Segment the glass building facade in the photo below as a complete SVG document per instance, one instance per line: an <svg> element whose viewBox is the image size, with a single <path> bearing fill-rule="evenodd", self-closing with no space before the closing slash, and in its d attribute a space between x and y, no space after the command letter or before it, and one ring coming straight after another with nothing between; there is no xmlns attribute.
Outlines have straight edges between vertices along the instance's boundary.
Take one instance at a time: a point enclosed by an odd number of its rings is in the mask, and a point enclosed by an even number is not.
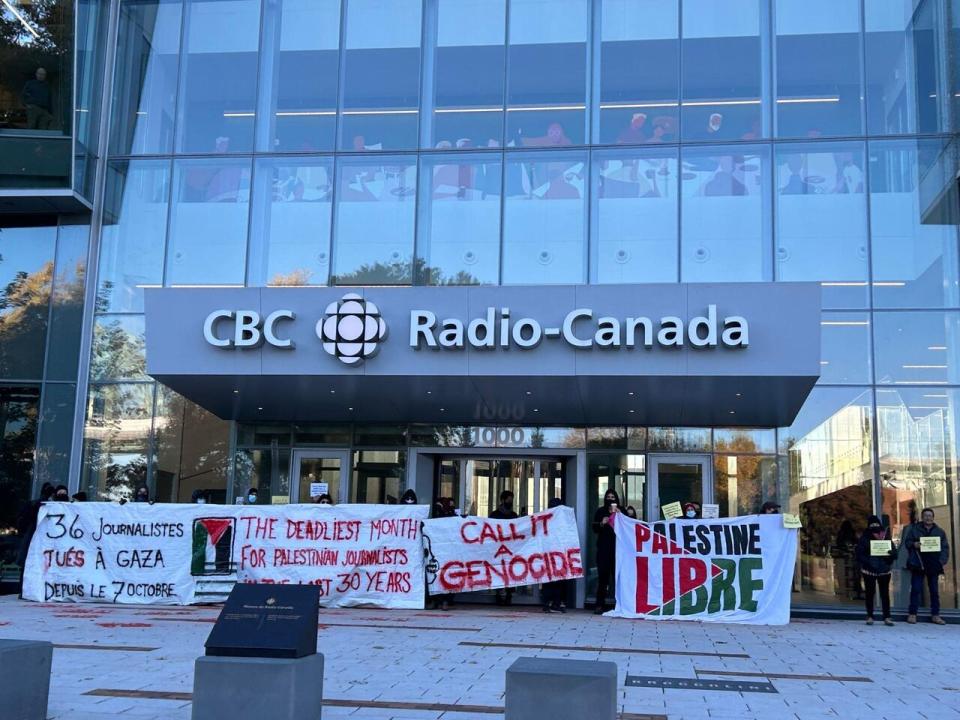
<svg viewBox="0 0 960 720"><path fill-rule="evenodd" d="M84 16L70 42L77 62L56 74L58 111L43 132L89 137L82 174L91 204L89 238L63 217L35 228L19 213L0 220L0 409L0 483L15 498L53 477L100 499L117 499L143 482L162 501L187 501L197 488L227 502L253 484L280 499L291 497L297 448L341 447L348 455L351 501L384 502L400 493L422 448L465 449L479 458L509 447L510 468L436 461L435 495L453 496L496 478L496 488L536 473L541 487L554 487L549 461L521 464L557 448L583 459L589 514L609 486L642 505L648 466L659 452L708 456L715 497L725 515L749 513L772 498L804 520L795 587L798 603L844 604L862 596L851 548L870 513L885 516L896 536L929 505L955 545L960 535L957 480L960 412L960 256L957 185L960 5L953 0L202 0L61 2L65 14ZM462 285L776 282L815 281L823 290L821 378L790 428L551 427L528 428L513 440L509 420L478 421L474 426L251 424L221 419L154 381L145 373L144 287ZM0 149L28 134L30 108L21 89L39 60L23 51L17 65L1 62ZM18 294L28 279L47 313L28 330L17 330ZM79 83L84 47L103 47L102 71ZM78 112L69 121L70 93L102 98L105 113ZM947 607L958 607L956 560L952 558L942 587ZM31 19L3 9L1 27L23 36ZM91 273L82 274L76 243L92 256ZM77 314L67 334L52 331L68 311Z"/></svg>

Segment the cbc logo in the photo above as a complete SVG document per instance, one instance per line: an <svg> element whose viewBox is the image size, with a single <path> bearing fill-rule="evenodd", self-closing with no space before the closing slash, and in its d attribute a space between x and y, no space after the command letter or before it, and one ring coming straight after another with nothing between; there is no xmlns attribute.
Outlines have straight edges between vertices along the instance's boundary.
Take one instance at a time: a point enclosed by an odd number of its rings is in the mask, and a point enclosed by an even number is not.
<svg viewBox="0 0 960 720"><path fill-rule="evenodd" d="M245 349L258 347L265 343L280 349L290 350L294 349L294 342L288 338L283 338L278 335L278 324L282 321L294 321L295 315L291 310L277 310L262 318L258 312L250 310L217 310L209 314L204 323L204 338L211 345L221 348L229 348L233 347ZM218 330L222 321L233 321L233 337L220 337Z"/></svg>
<svg viewBox="0 0 960 720"><path fill-rule="evenodd" d="M355 365L376 355L380 344L386 337L387 327L376 304L351 293L343 296L341 300L330 303L325 310L325 317L316 324L316 332L321 341L326 352L348 365Z"/></svg>

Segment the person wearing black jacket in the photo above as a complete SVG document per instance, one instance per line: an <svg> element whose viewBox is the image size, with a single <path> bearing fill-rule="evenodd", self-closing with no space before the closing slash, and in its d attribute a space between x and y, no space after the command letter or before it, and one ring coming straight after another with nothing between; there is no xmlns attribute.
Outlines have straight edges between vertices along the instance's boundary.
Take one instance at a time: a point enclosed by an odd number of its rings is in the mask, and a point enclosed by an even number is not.
<svg viewBox="0 0 960 720"><path fill-rule="evenodd" d="M870 625L874 623L874 610L875 590L879 588L884 625L893 626L890 609L890 586L892 574L892 567L898 553L892 546L890 530L884 527L879 517L872 514L868 519L866 528L860 537L854 553L860 568L865 590L866 624ZM885 552L877 554L872 551L871 541L886 541L889 547Z"/></svg>
<svg viewBox="0 0 960 720"><path fill-rule="evenodd" d="M46 481L41 488L39 499L28 502L23 507L17 518L17 527L20 538L20 544L18 550L17 562L20 568L19 589L19 597L22 598L24 570L27 557L32 538L36 530L40 508L43 503L51 500L55 492L54 486Z"/></svg>
<svg viewBox="0 0 960 720"><path fill-rule="evenodd" d="M499 497L500 505L488 516L492 519L505 520L517 519L519 514L513 509L514 497L514 493L509 490L504 490ZM513 588L502 588L496 590L496 603L499 605L512 605Z"/></svg>
<svg viewBox="0 0 960 720"><path fill-rule="evenodd" d="M541 600L544 613L566 613L565 600L568 595L570 580L556 580L542 584ZM552 509L563 505L562 499L553 496L548 503L548 509Z"/></svg>
<svg viewBox="0 0 960 720"><path fill-rule="evenodd" d="M911 572L911 589L907 623L914 624L917 620L917 614L925 581L927 585L930 599L931 623L942 625L946 623L940 616L939 576L944 574L944 568L949 558L949 547L946 534L934 521L934 511L930 508L924 508L921 513L921 522L912 524L903 535L903 544L907 553L906 568ZM923 551L921 541L925 538L939 538L939 551Z"/></svg>
<svg viewBox="0 0 960 720"><path fill-rule="evenodd" d="M597 537L597 558L598 580L596 596L595 614L602 614L605 610L606 599L609 588L613 583L615 568L615 560L616 538L614 530L614 519L620 505L619 497L614 490L606 490L603 506L599 507L594 514L592 528Z"/></svg>

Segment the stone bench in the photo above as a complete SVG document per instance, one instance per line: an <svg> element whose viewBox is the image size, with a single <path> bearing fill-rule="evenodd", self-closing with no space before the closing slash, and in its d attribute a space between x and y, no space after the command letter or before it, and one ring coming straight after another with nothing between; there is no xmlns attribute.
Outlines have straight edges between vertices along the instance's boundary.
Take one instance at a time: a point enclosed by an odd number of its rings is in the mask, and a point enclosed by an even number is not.
<svg viewBox="0 0 960 720"><path fill-rule="evenodd" d="M0 639L0 717L11 720L45 720L47 716L49 689L50 684L53 646L51 642L8 639Z"/></svg>
<svg viewBox="0 0 960 720"><path fill-rule="evenodd" d="M523 657L516 660L506 671L505 720L615 720L617 713L617 665L612 662Z"/></svg>

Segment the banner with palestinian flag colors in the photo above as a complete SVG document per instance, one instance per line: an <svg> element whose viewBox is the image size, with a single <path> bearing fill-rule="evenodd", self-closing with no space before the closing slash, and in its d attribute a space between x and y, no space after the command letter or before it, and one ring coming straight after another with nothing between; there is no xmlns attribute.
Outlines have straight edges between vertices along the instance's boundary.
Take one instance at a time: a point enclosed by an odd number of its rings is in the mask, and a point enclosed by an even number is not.
<svg viewBox="0 0 960 720"><path fill-rule="evenodd" d="M791 592L797 548L797 530L784 528L782 515L755 515L721 519L677 520L648 523L634 520L618 512L615 521L616 543L616 608L608 616L657 620L683 620L774 625L789 623Z"/></svg>

